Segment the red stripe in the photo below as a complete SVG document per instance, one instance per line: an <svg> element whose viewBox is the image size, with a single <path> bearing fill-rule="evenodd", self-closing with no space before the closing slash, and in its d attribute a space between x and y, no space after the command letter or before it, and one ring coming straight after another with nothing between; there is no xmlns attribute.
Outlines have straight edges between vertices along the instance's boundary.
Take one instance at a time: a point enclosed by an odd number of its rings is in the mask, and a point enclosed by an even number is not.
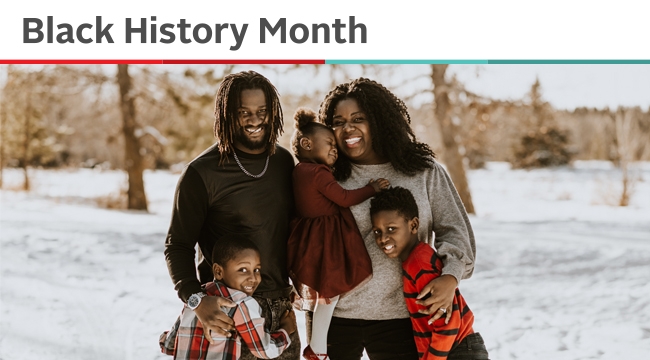
<svg viewBox="0 0 650 360"><path fill-rule="evenodd" d="M33 59L0 59L0 64L42 64L46 65L55 64L325 64L325 60L295 59L268 59L264 60L246 59L215 59L173 60L145 60L105 59L101 60L87 59L43 59L39 60Z"/></svg>
<svg viewBox="0 0 650 360"><path fill-rule="evenodd" d="M265 60L243 59L234 59L230 60L226 59L222 59L218 60L162 60L164 64L325 64L325 60L293 59L269 59Z"/></svg>
<svg viewBox="0 0 650 360"><path fill-rule="evenodd" d="M62 59L41 59L43 60L31 59L26 60L20 59L15 59L11 60L4 59L0 60L0 64L41 64L45 65L58 64L163 64L165 60L119 60L121 59L104 60L78 59L80 60Z"/></svg>

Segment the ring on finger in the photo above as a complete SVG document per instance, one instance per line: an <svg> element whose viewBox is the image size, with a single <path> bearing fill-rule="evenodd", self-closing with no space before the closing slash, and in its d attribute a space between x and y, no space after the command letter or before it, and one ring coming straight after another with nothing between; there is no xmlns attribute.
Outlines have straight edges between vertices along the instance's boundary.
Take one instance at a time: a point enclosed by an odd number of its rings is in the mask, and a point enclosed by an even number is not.
<svg viewBox="0 0 650 360"><path fill-rule="evenodd" d="M439 308L439 312L440 310L444 315L447 311L447 309L446 308Z"/></svg>

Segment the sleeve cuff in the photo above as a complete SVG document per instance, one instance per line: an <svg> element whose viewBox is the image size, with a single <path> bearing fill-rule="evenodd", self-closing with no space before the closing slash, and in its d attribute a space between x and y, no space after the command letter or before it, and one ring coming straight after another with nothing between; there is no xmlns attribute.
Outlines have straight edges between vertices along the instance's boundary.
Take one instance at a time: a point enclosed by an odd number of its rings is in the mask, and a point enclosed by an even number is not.
<svg viewBox="0 0 650 360"><path fill-rule="evenodd" d="M291 344L291 340L289 335L287 331L286 330L281 328L281 329L278 330L283 333L284 333L287 342L287 346L288 348Z"/></svg>
<svg viewBox="0 0 650 360"><path fill-rule="evenodd" d="M181 300L185 303L187 303L188 298L193 294L203 291L200 284L196 281L197 282L189 283L184 286L179 290L178 294Z"/></svg>
<svg viewBox="0 0 650 360"><path fill-rule="evenodd" d="M460 284L460 280L463 278L464 270L464 265L458 260L451 258L447 258L442 270L442 275L453 275L456 279L458 284Z"/></svg>

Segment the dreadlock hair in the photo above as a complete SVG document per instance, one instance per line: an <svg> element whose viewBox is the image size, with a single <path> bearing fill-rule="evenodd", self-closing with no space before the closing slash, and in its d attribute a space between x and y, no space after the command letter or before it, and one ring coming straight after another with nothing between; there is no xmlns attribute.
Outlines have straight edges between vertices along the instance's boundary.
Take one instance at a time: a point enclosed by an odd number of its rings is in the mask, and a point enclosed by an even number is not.
<svg viewBox="0 0 650 360"><path fill-rule="evenodd" d="M313 136L318 130L323 130L331 132L332 130L324 124L317 122L317 114L312 109L302 107L297 109L294 115L294 127L295 129L291 139L291 147L295 156L300 160L299 151L301 138Z"/></svg>
<svg viewBox="0 0 650 360"><path fill-rule="evenodd" d="M270 134L268 143L270 156L276 151L274 145L277 141L278 136L282 134L283 130L283 115L277 90L266 77L254 71L245 71L237 73L227 75L220 85L215 98L215 110L214 135L219 140L218 149L221 156L220 165L225 159L227 154L231 153L234 142L234 137L237 131L239 115L238 110L241 105L241 94L243 90L258 89L262 90L265 96L267 109L267 115Z"/></svg>
<svg viewBox="0 0 650 360"><path fill-rule="evenodd" d="M389 90L378 82L365 78L359 78L350 82L339 85L327 94L320 106L319 113L319 120L332 128L334 111L340 101L346 99L354 99L362 111L366 114L372 137L372 148L381 158L387 158L396 171L412 176L418 172L432 167L435 154L428 145L417 141L410 124L411 120L406 105ZM351 174L351 164L350 159L340 152L334 167L334 175L337 180L347 180Z"/></svg>
<svg viewBox="0 0 650 360"><path fill-rule="evenodd" d="M409 220L419 216L419 213L417 205L413 195L408 189L401 187L391 187L390 189L383 190L371 199L370 208L370 217L382 211L395 211L404 217Z"/></svg>
<svg viewBox="0 0 650 360"><path fill-rule="evenodd" d="M233 259L241 252L248 249L251 249L255 251L259 254L260 252L257 246L249 239L236 235L227 235L216 240L212 253L212 257L211 257L213 264L218 264L225 267L227 262Z"/></svg>

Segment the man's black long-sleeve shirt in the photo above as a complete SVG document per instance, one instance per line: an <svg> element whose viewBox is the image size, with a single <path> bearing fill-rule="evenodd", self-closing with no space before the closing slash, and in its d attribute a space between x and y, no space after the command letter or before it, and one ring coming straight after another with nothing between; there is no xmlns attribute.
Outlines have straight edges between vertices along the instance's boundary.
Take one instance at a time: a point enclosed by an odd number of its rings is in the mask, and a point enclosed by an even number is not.
<svg viewBox="0 0 650 360"><path fill-rule="evenodd" d="M196 277L195 248L197 242L206 262L211 265L211 255L215 242L225 234L235 234L244 236L256 244L260 250L262 265L262 280L256 293L285 289L289 286L286 265L286 250L289 222L294 207L291 179L294 162L290 152L277 145L275 154L270 157L266 173L261 178L254 178L244 174L231 154L223 164L219 166L220 154L215 144L188 164L179 181L176 189L171 222L165 245L165 255L170 275L180 298L184 301L192 294L201 291L200 284L213 280L211 272L201 272L201 282ZM264 168L268 152L254 155L235 150L243 167L252 174L260 174Z"/></svg>

